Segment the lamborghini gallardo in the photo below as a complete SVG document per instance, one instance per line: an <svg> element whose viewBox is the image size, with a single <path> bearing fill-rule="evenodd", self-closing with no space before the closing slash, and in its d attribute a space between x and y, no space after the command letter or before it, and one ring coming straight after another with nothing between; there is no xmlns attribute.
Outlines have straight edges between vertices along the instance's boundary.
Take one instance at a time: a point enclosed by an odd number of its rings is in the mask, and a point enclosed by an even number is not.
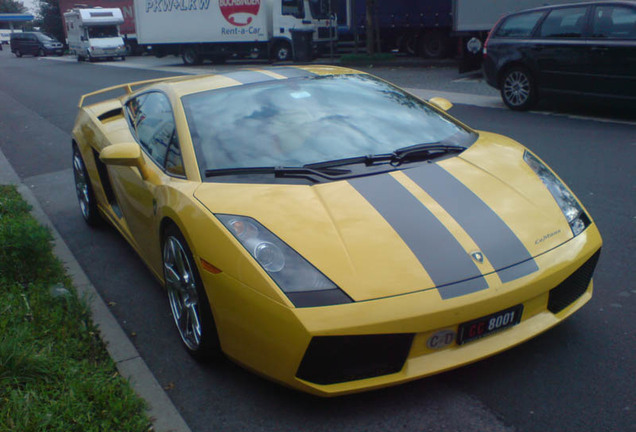
<svg viewBox="0 0 636 432"><path fill-rule="evenodd" d="M533 152L507 137L470 128L446 113L453 104L438 97L426 102L372 75L343 67L285 67L234 71L217 75L180 77L124 84L82 96L72 139L72 163L80 211L89 225L107 221L128 241L163 287L183 346L200 361L222 353L247 368L284 385L320 396L340 395L402 383L468 364L512 347L551 328L582 307L592 297L592 278L603 240L590 215L564 182Z"/></svg>

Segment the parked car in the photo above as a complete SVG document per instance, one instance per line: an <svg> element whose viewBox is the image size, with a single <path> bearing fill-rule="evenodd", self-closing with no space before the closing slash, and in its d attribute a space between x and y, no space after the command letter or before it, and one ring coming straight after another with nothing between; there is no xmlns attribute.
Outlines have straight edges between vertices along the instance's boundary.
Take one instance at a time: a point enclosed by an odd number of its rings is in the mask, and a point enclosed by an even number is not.
<svg viewBox="0 0 636 432"><path fill-rule="evenodd" d="M500 20L491 31L484 48L483 71L489 84L500 90L503 101L510 109L523 110L531 108L541 97L560 94L592 96L625 100L636 100L636 2L632 1L574 3L573 4L532 9L508 15Z"/></svg>
<svg viewBox="0 0 636 432"><path fill-rule="evenodd" d="M30 54L36 56L44 56L54 54L61 56L64 52L64 45L51 36L40 32L22 32L10 34L10 42L11 52L20 57L25 54Z"/></svg>
<svg viewBox="0 0 636 432"><path fill-rule="evenodd" d="M314 65L234 71L219 75L172 78L119 85L82 96L73 132L72 164L81 214L89 225L107 220L123 235L165 287L173 318L185 348L199 360L221 352L253 371L297 389L323 396L334 396L406 382L482 359L536 336L574 313L592 297L592 276L603 240L591 217L563 182L535 154L510 138L469 128L446 113L451 103L438 97L425 102L382 80L350 69ZM86 99L119 90L123 96L91 104Z"/></svg>

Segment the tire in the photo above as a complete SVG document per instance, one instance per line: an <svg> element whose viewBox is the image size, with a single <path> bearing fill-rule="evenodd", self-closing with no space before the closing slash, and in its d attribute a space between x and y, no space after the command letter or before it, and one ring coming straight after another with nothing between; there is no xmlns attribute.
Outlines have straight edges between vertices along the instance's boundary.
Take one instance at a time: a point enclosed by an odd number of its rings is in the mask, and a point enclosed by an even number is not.
<svg viewBox="0 0 636 432"><path fill-rule="evenodd" d="M281 62L291 60L292 56L292 48L289 42L285 41L278 41L274 46L272 53L272 60Z"/></svg>
<svg viewBox="0 0 636 432"><path fill-rule="evenodd" d="M186 46L182 52L182 60L185 65L191 66L198 65L202 64L203 60L197 48L192 46Z"/></svg>
<svg viewBox="0 0 636 432"><path fill-rule="evenodd" d="M78 54L77 57L77 61L80 62L84 61L84 57Z"/></svg>
<svg viewBox="0 0 636 432"><path fill-rule="evenodd" d="M76 193L82 216L88 225L93 226L101 225L102 221L101 217L99 213L91 182L81 154L77 146L74 143L72 161Z"/></svg>
<svg viewBox="0 0 636 432"><path fill-rule="evenodd" d="M46 55L45 51L41 48L40 48L37 54L37 56L41 57L45 57Z"/></svg>
<svg viewBox="0 0 636 432"><path fill-rule="evenodd" d="M121 56L121 61L126 61L126 56Z"/></svg>
<svg viewBox="0 0 636 432"><path fill-rule="evenodd" d="M169 224L164 233L162 243L162 256L165 285L172 315L183 344L189 354L199 361L211 359L220 355L220 345L215 324L209 302L189 246L177 227Z"/></svg>
<svg viewBox="0 0 636 432"><path fill-rule="evenodd" d="M538 100L538 96L535 83L531 73L526 68L519 66L515 66L505 71L500 81L500 91L503 102L512 110L521 111L527 110L534 106Z"/></svg>
<svg viewBox="0 0 636 432"><path fill-rule="evenodd" d="M18 58L22 57L22 52L18 49L17 48L14 52L14 53Z"/></svg>
<svg viewBox="0 0 636 432"><path fill-rule="evenodd" d="M448 52L449 40L448 36L441 32L437 31L431 31L424 34L421 39L420 48L420 54L424 57L435 59L444 58Z"/></svg>

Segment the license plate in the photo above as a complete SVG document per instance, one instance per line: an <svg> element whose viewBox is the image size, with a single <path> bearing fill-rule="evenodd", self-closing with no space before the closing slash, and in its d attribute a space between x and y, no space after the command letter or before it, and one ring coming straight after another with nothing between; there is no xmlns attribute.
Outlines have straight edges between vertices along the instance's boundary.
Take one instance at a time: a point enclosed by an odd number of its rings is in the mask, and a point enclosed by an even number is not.
<svg viewBox="0 0 636 432"><path fill-rule="evenodd" d="M461 324L458 329L457 344L460 345L486 336L493 333L516 325L520 322L523 310L523 305L518 305L511 308Z"/></svg>

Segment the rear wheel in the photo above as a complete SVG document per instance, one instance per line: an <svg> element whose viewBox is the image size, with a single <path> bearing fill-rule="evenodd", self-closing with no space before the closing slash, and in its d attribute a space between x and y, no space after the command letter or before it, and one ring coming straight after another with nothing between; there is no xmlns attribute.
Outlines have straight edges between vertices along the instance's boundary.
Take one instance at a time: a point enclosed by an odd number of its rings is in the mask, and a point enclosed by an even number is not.
<svg viewBox="0 0 636 432"><path fill-rule="evenodd" d="M511 109L520 111L527 110L536 104L537 98L537 92L534 80L530 72L524 67L517 66L509 69L503 74L501 81L500 90L502 99L507 106Z"/></svg>
<svg viewBox="0 0 636 432"><path fill-rule="evenodd" d="M93 226L99 225L102 221L98 210L96 201L88 173L85 166L82 156L77 146L74 143L72 161L76 193L82 215L87 224Z"/></svg>
<svg viewBox="0 0 636 432"><path fill-rule="evenodd" d="M449 40L447 35L438 31L431 31L424 34L421 39L420 51L423 57L438 59L445 57L448 50Z"/></svg>
<svg viewBox="0 0 636 432"><path fill-rule="evenodd" d="M205 360L220 354L220 346L212 313L208 299L191 252L183 235L174 225L169 225L163 236L162 249L163 267L165 283L172 315L183 343L188 352L197 360Z"/></svg>
<svg viewBox="0 0 636 432"><path fill-rule="evenodd" d="M292 56L292 49L290 44L286 41L278 41L274 46L272 53L272 59L275 61L286 61L291 60Z"/></svg>

